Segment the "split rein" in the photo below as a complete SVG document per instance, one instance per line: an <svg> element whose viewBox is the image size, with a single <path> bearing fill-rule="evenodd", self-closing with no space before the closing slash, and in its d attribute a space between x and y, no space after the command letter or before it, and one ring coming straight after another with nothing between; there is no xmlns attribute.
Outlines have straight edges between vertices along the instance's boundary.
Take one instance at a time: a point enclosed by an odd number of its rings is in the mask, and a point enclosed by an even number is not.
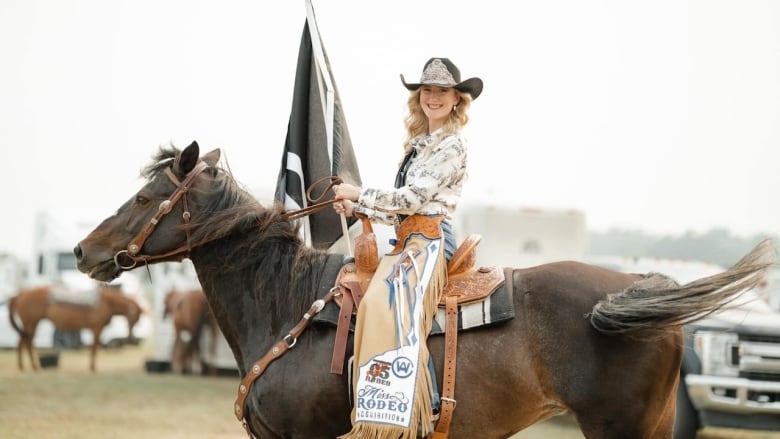
<svg viewBox="0 0 780 439"><path fill-rule="evenodd" d="M114 256L114 262L117 268L123 270L130 270L141 264L146 265L148 271L148 264L153 261L169 259L176 257L182 258L188 256L192 249L209 241L204 241L193 244L191 240L191 228L190 221L191 217L187 200L187 194L195 178L208 167L207 163L201 160L185 177L183 181L179 180L169 168L164 169L165 174L174 184L176 188L169 198L161 202L156 213L139 233L131 240L126 249L118 251ZM158 255L149 255L139 254L145 242L154 231L160 220L169 213L181 199L183 206L182 219L186 236L186 245ZM335 176L326 176L314 182L306 191L307 200L313 204L301 209L285 212L277 217L277 220L293 220L310 215L336 202L336 200L321 201L327 196L329 190L342 182L342 178ZM317 198L312 198L313 191L327 181L327 185Z"/></svg>
<svg viewBox="0 0 780 439"><path fill-rule="evenodd" d="M304 217L312 214L323 209L325 207L333 204L338 201L334 199L330 200L322 201L327 195L329 191L344 181L338 176L326 176L319 179L310 185L306 192L307 200L312 204L308 206L297 210L286 212L280 215L279 220L283 219L292 220ZM327 185L318 197L314 198L312 194L314 190L327 181Z"/></svg>

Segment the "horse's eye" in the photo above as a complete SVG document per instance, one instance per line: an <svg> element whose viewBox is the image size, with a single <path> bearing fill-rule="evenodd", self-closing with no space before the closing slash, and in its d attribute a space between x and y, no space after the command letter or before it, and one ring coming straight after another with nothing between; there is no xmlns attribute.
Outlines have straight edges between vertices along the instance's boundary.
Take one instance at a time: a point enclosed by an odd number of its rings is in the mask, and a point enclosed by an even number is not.
<svg viewBox="0 0 780 439"><path fill-rule="evenodd" d="M146 205L149 201L149 199L140 195L138 195L135 197L134 204L137 205L142 206Z"/></svg>

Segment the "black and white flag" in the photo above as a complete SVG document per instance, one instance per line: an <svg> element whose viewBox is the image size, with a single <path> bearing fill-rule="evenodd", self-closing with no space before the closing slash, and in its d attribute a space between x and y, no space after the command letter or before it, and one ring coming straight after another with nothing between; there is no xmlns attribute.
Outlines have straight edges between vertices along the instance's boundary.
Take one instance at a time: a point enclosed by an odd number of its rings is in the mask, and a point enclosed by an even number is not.
<svg viewBox="0 0 780 439"><path fill-rule="evenodd" d="M288 211L307 207L306 190L314 182L325 176L341 176L345 182L361 186L361 179L340 100L327 56L319 34L311 2L306 0L307 18L304 27L298 57L292 105L282 161L274 199L284 203ZM326 249L342 236L341 220L332 208L327 208L302 219L304 238L307 244L315 248ZM333 194L331 190L323 200L332 199ZM349 224L355 221L350 219Z"/></svg>

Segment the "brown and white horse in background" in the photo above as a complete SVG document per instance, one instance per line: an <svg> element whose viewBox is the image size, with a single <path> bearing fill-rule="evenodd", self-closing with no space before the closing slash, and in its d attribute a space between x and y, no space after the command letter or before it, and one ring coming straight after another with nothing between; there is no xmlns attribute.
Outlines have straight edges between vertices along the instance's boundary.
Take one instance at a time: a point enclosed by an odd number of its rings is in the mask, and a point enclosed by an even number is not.
<svg viewBox="0 0 780 439"><path fill-rule="evenodd" d="M97 348L100 342L100 336L103 329L116 314L127 317L129 330L128 339L133 339L132 329L142 315L142 309L138 302L121 292L117 287L104 284L99 288L97 301L94 306L52 301L51 297L52 285L47 285L23 290L9 301L9 321L20 337L17 347L18 368L23 371L23 349L27 349L33 370L39 369L40 365L33 342L38 324L44 318L50 320L55 327L63 331L76 331L87 328L93 332L93 342L91 348L90 371L95 371L95 360ZM21 321L21 325L16 321L15 315Z"/></svg>
<svg viewBox="0 0 780 439"><path fill-rule="evenodd" d="M208 329L210 333L209 345L210 353L213 358L216 354L217 326L215 318L209 309L206 297L202 290L198 289L183 291L172 289L165 295L163 318L170 315L173 321L175 337L171 366L173 371L177 373L201 372L201 339L204 327ZM214 369L210 368L209 373L215 373Z"/></svg>

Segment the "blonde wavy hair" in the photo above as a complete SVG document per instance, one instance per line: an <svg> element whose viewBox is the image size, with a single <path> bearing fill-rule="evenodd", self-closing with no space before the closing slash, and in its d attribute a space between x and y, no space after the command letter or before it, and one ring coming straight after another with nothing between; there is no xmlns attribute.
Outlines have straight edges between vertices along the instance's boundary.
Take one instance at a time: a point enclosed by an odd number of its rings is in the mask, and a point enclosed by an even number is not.
<svg viewBox="0 0 780 439"><path fill-rule="evenodd" d="M407 133L407 137L404 141L404 154L410 153L411 149L410 140L420 135L428 134L428 118L424 113L420 103L420 99L421 87L416 90L411 92L407 101L408 113L404 120ZM442 128L444 133L459 133L469 120L467 113L473 99L470 94L455 90L460 97L460 101L454 111L450 112L449 117Z"/></svg>

